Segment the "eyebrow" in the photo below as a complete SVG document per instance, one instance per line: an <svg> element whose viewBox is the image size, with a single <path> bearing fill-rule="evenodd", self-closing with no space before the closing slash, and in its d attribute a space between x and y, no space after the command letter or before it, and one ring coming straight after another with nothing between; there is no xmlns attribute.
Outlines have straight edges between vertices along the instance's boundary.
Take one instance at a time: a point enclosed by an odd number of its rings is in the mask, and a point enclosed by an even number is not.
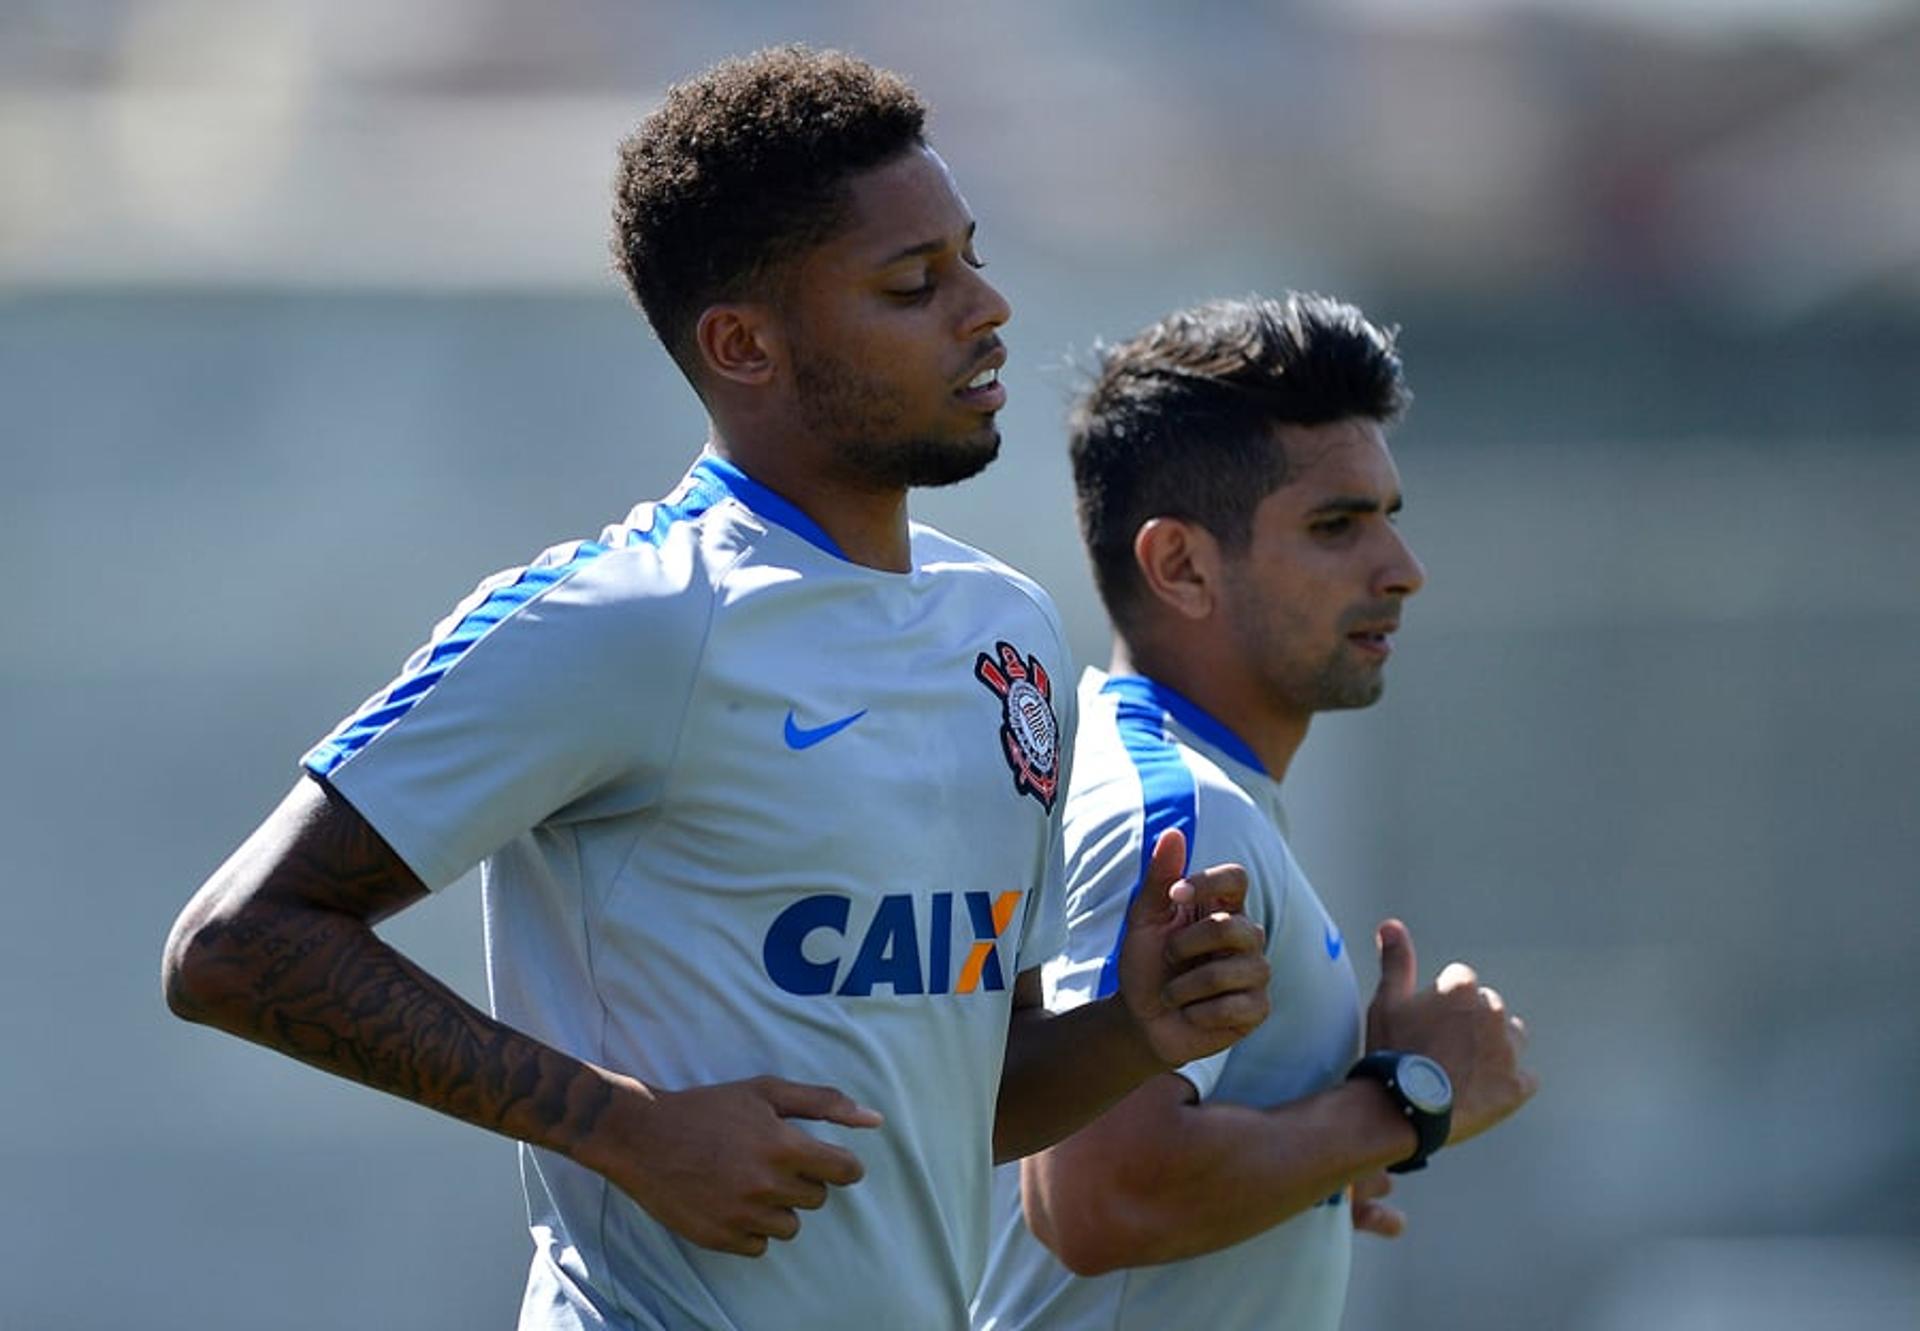
<svg viewBox="0 0 1920 1331"><path fill-rule="evenodd" d="M939 238L925 241L898 251L879 261L875 266L879 268L885 268L909 259L928 256L944 250L950 242ZM977 220L971 220L968 225L965 234L965 244L971 244L978 229Z"/></svg>
<svg viewBox="0 0 1920 1331"><path fill-rule="evenodd" d="M1403 497L1396 495L1383 506L1378 500L1354 496L1342 496L1329 499L1309 510L1308 517L1341 514L1365 515L1383 511L1390 515L1399 513L1404 507Z"/></svg>

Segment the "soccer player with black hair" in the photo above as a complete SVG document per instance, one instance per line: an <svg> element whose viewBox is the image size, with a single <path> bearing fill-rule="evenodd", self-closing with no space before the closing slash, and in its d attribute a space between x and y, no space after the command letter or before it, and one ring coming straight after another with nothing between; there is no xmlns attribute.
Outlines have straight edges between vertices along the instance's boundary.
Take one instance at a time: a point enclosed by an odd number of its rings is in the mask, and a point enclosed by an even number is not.
<svg viewBox="0 0 1920 1331"><path fill-rule="evenodd" d="M535 1247L520 1328L959 1328L987 1252L991 1164L1046 1146L1149 1077L1227 1046L1263 1019L1267 974L1259 931L1239 909L1246 878L1232 865L1183 877L1184 846L1169 835L1133 911L1114 999L1056 1018L1042 1010L1036 962L1061 946L1059 795L1069 771L1072 701L1060 620L1037 584L908 516L909 489L964 480L996 456L1007 303L982 274L972 214L924 133L925 106L900 78L838 53L783 48L724 63L674 88L622 151L614 250L641 306L709 413L707 445L678 487L606 529L480 584L386 686L308 752L293 792L185 907L166 946L165 989L174 1011L518 1140ZM479 1012L377 937L372 926L478 866L484 893L491 1014Z"/></svg>
<svg viewBox="0 0 1920 1331"><path fill-rule="evenodd" d="M1435 1150L1487 1131L1532 1095L1535 1081L1519 1064L1525 1029L1468 966L1453 964L1422 988L1409 929L1396 919L1379 925L1380 985L1364 1011L1344 938L1287 846L1280 784L1316 713L1374 703L1406 601L1421 589L1425 571L1396 527L1401 483L1383 433L1408 402L1394 340L1350 305L1311 295L1217 301L1175 313L1105 353L1069 424L1082 532L1115 633L1111 666L1081 682L1076 764L1066 795L1069 943L1042 967L1048 1006L1067 1012L1113 994L1130 910L1146 887L1155 839L1177 829L1199 863L1225 857L1248 868L1247 913L1266 929L1272 1017L1236 1046L1152 1078L1078 1134L998 1173L999 1235L974 1314L975 1331L1111 1331L1139 1327L1334 1331L1344 1306L1352 1229L1397 1234L1404 1219L1384 1202L1388 1172L1420 1169Z"/></svg>

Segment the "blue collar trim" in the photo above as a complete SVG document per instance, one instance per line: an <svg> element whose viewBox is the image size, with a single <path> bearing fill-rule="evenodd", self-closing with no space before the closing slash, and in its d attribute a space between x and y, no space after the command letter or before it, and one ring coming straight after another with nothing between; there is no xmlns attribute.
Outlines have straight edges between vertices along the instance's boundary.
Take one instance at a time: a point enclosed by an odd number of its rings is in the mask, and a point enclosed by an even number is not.
<svg viewBox="0 0 1920 1331"><path fill-rule="evenodd" d="M706 454L695 463L693 471L715 480L752 512L787 529L821 550L845 562L851 562L839 546L822 528L795 505L748 475L733 464L713 454Z"/></svg>
<svg viewBox="0 0 1920 1331"><path fill-rule="evenodd" d="M1265 776L1267 771L1254 751L1229 728L1187 698L1163 684L1142 675L1117 675L1109 677L1101 689L1102 694L1116 694L1124 700L1152 707L1172 716L1189 730L1237 761Z"/></svg>

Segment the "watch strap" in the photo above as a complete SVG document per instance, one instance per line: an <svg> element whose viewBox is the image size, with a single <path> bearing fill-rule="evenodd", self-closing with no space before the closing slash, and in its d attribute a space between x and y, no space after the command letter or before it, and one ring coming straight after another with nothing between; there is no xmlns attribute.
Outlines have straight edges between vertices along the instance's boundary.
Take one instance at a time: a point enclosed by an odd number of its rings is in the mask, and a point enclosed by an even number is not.
<svg viewBox="0 0 1920 1331"><path fill-rule="evenodd" d="M1397 1051L1381 1050L1367 1055L1357 1062L1348 1074L1348 1080L1359 1078L1377 1081L1386 1088L1416 1132L1416 1148L1412 1156L1386 1167L1388 1173L1399 1174L1414 1172L1425 1168L1429 1157L1445 1143L1450 1132L1451 1106L1439 1111L1423 1108L1412 1101L1400 1085L1399 1076L1400 1063L1407 1055Z"/></svg>

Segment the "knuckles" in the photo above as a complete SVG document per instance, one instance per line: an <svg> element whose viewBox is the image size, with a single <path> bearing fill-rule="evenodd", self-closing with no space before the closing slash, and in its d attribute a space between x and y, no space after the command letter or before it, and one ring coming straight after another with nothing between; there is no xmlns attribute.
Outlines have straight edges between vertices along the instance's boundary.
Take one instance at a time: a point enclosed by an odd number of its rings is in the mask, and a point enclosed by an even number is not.
<svg viewBox="0 0 1920 1331"><path fill-rule="evenodd" d="M1204 961L1170 978L1162 989L1163 1000L1168 1007L1188 1009L1202 1003L1236 1001L1257 1005L1264 1011L1269 1002L1267 991L1272 971L1265 958L1257 955L1240 955Z"/></svg>
<svg viewBox="0 0 1920 1331"><path fill-rule="evenodd" d="M1165 958L1172 965L1190 964L1216 954L1264 954L1265 930L1245 916L1220 913L1196 921L1182 929L1166 943Z"/></svg>
<svg viewBox="0 0 1920 1331"><path fill-rule="evenodd" d="M1182 1011L1189 1024L1198 1029L1239 1036L1249 1033L1263 1023L1270 1011L1270 1004L1264 994L1229 993L1225 995L1190 1003Z"/></svg>

